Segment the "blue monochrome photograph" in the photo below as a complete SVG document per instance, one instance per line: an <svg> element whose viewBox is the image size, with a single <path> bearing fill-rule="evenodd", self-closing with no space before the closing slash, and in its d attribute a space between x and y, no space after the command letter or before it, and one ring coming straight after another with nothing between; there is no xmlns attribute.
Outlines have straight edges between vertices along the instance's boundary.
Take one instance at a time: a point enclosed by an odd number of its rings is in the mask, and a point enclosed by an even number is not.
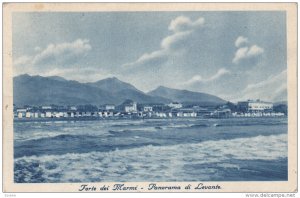
<svg viewBox="0 0 300 198"><path fill-rule="evenodd" d="M214 182L257 181L288 181L288 127L287 38L286 11L160 11L76 12L12 12L13 111L13 183L69 183L92 182L187 182L210 181Z"/></svg>

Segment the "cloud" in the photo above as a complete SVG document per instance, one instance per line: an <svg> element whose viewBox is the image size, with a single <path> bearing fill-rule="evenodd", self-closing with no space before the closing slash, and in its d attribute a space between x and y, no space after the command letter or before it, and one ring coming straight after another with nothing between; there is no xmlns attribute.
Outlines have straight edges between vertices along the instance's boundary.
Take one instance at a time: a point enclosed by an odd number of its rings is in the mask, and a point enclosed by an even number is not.
<svg viewBox="0 0 300 198"><path fill-rule="evenodd" d="M187 17L183 16L180 16L173 20L172 20L170 24L168 29L172 31L177 32L185 31L189 29L195 28L196 27L200 27L204 25L205 19L201 17L194 21L191 21L191 19Z"/></svg>
<svg viewBox="0 0 300 198"><path fill-rule="evenodd" d="M24 56L19 57L15 59L13 57L13 76L16 76L20 74L28 73L32 71L32 66L31 68L32 62L32 58L33 57L29 56L24 55Z"/></svg>
<svg viewBox="0 0 300 198"><path fill-rule="evenodd" d="M26 56L22 56L17 58L13 61L13 65L17 66L18 65L22 65L30 63L32 59L32 57L28 56L24 55Z"/></svg>
<svg viewBox="0 0 300 198"><path fill-rule="evenodd" d="M169 29L174 33L162 39L162 40L160 44L160 49L157 50L149 53L145 53L142 55L136 60L132 62L123 64L123 68L135 67L136 66L141 66L153 63L162 63L168 60L168 57L173 54L181 48L180 43L184 42L193 32L195 28L202 27L204 23L204 18L198 18L197 20L193 21L189 18L184 16L180 16L170 22Z"/></svg>
<svg viewBox="0 0 300 198"><path fill-rule="evenodd" d="M241 36L240 36L236 39L235 44L236 47L241 47L243 45L247 44L249 42L248 39L248 38Z"/></svg>
<svg viewBox="0 0 300 198"><path fill-rule="evenodd" d="M193 31L186 31L182 32L177 32L172 35L167 37L162 40L161 44L161 48L167 50L165 49L169 49L173 47L173 45L177 43L178 42L182 41L188 37L192 32Z"/></svg>
<svg viewBox="0 0 300 198"><path fill-rule="evenodd" d="M14 74L27 73L32 73L36 70L38 71L47 70L51 69L53 65L56 67L60 67L73 64L77 62L81 58L89 52L92 48L89 42L89 40L85 39L78 39L69 43L66 42L58 44L49 44L44 50L38 46L34 48L35 54L30 56L26 55L17 58L13 61L14 69Z"/></svg>
<svg viewBox="0 0 300 198"><path fill-rule="evenodd" d="M145 65L147 64L163 62L167 60L167 56L171 54L173 52L170 50L176 50L176 43L180 42L187 38L191 32L192 31L186 31L184 32L177 32L170 36L168 36L162 40L161 45L161 49L150 53L146 53L139 57L136 61L129 63L124 64L123 66L126 67L134 66L139 65Z"/></svg>
<svg viewBox="0 0 300 198"><path fill-rule="evenodd" d="M191 79L184 83L186 85L192 85L196 83L205 83L214 81L227 74L230 74L230 71L225 69L226 68L222 68L220 69L213 75L207 78L204 78L200 75L196 75L191 78Z"/></svg>
<svg viewBox="0 0 300 198"><path fill-rule="evenodd" d="M48 45L46 49L43 50L35 56L32 63L36 65L41 64L64 63L68 61L70 61L70 59L75 58L78 56L82 55L91 50L91 45L89 44L89 40L85 39L77 39L77 40L71 43L52 44Z"/></svg>
<svg viewBox="0 0 300 198"><path fill-rule="evenodd" d="M262 54L264 51L264 49L256 45L253 45L249 50L247 53L247 56L250 57L256 56Z"/></svg>
<svg viewBox="0 0 300 198"><path fill-rule="evenodd" d="M274 101L272 102L287 100L287 70L285 70L280 73L276 75L271 76L265 80L257 83L249 84L241 93L242 97L240 97L240 100L255 99L259 99L269 101Z"/></svg>
<svg viewBox="0 0 300 198"><path fill-rule="evenodd" d="M135 61L130 63L123 64L123 67L133 67L139 65L143 65L147 64L162 61L162 62L166 59L166 55L169 53L165 50L157 50L159 51L154 51L150 53L146 53L144 54Z"/></svg>
<svg viewBox="0 0 300 198"><path fill-rule="evenodd" d="M42 49L38 46L37 46L33 49L37 52L40 52Z"/></svg>
<svg viewBox="0 0 300 198"><path fill-rule="evenodd" d="M240 62L241 60L250 59L258 56L264 53L264 49L256 45L252 45L249 49L249 47L242 47L237 50L234 57L232 62L235 64L241 63Z"/></svg>

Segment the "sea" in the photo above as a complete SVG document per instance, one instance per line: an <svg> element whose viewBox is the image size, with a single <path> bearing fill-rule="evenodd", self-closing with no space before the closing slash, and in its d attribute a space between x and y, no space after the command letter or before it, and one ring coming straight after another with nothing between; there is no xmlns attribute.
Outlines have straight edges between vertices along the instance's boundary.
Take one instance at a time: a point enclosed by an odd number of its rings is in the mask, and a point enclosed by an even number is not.
<svg viewBox="0 0 300 198"><path fill-rule="evenodd" d="M284 181L288 180L288 165L287 118L236 118L222 119L178 118L176 119L111 120L36 121L32 122L14 122L14 182L19 183L55 183L90 182L137 182L150 181L157 182L168 181L172 182L197 181Z"/></svg>

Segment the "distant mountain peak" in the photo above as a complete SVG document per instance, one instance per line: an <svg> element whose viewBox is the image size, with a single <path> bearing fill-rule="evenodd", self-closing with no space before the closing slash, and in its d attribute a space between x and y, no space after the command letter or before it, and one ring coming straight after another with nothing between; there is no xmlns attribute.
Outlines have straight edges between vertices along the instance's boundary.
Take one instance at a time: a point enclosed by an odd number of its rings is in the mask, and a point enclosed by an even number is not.
<svg viewBox="0 0 300 198"><path fill-rule="evenodd" d="M125 82L124 82L120 80L116 77L107 77L109 78L102 79L95 82L90 83L93 84L99 84L108 83L123 84L130 84Z"/></svg>
<svg viewBox="0 0 300 198"><path fill-rule="evenodd" d="M156 88L158 89L171 89L171 88L161 85Z"/></svg>
<svg viewBox="0 0 300 198"><path fill-rule="evenodd" d="M110 77L109 79L121 81L116 77Z"/></svg>
<svg viewBox="0 0 300 198"><path fill-rule="evenodd" d="M157 89L168 88L166 87L161 85L156 88Z"/></svg>
<svg viewBox="0 0 300 198"><path fill-rule="evenodd" d="M159 91L170 90L172 89L167 87L160 85L162 86L159 86L153 90L148 92L149 93Z"/></svg>
<svg viewBox="0 0 300 198"><path fill-rule="evenodd" d="M105 81L103 80L110 81L108 80L115 81L120 81L118 78L113 76L114 77L109 77L104 79L98 80L101 81Z"/></svg>
<svg viewBox="0 0 300 198"><path fill-rule="evenodd" d="M162 86L159 86L155 89L153 91L158 90L162 90L177 91L188 91L190 90L181 89L171 88L164 86L160 85Z"/></svg>
<svg viewBox="0 0 300 198"><path fill-rule="evenodd" d="M141 91L136 88L132 85L126 82L124 82L120 80L116 77L110 77L108 78L107 78L97 81L93 83L86 83L88 84L95 87L100 88L107 91L112 92L119 92L123 90L133 90L142 93Z"/></svg>

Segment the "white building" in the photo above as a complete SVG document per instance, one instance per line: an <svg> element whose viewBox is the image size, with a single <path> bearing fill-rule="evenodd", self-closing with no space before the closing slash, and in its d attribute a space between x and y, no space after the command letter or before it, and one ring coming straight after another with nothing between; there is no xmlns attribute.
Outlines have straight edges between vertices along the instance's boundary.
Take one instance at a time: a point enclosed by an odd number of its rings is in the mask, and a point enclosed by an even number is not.
<svg viewBox="0 0 300 198"><path fill-rule="evenodd" d="M82 112L82 116L85 117L91 117L92 113L90 112Z"/></svg>
<svg viewBox="0 0 300 198"><path fill-rule="evenodd" d="M33 117L31 112L26 112L25 117L28 118Z"/></svg>
<svg viewBox="0 0 300 198"><path fill-rule="evenodd" d="M18 112L26 113L27 109L17 109L17 113Z"/></svg>
<svg viewBox="0 0 300 198"><path fill-rule="evenodd" d="M17 117L19 118L21 118L25 117L27 110L25 109L17 109Z"/></svg>
<svg viewBox="0 0 300 198"><path fill-rule="evenodd" d="M197 113L195 112L183 112L183 117L197 117Z"/></svg>
<svg viewBox="0 0 300 198"><path fill-rule="evenodd" d="M169 106L169 107L177 109L180 108L182 108L182 104L177 102L173 102L167 105Z"/></svg>
<svg viewBox="0 0 300 198"><path fill-rule="evenodd" d="M71 106L70 109L72 111L76 111L77 109L77 107L75 106Z"/></svg>
<svg viewBox="0 0 300 198"><path fill-rule="evenodd" d="M143 109L144 112L152 112L153 110L154 109L150 106L144 106Z"/></svg>
<svg viewBox="0 0 300 198"><path fill-rule="evenodd" d="M127 104L125 107L125 112L137 112L137 103L135 102L130 103L132 104Z"/></svg>
<svg viewBox="0 0 300 198"><path fill-rule="evenodd" d="M43 111L44 110L49 110L53 108L50 106L42 106Z"/></svg>
<svg viewBox="0 0 300 198"><path fill-rule="evenodd" d="M254 111L272 110L273 109L273 105L272 103L262 102L251 102L248 104L248 108L251 112L251 110Z"/></svg>
<svg viewBox="0 0 300 198"><path fill-rule="evenodd" d="M115 110L115 105L111 104L107 104L104 106L106 111L107 109L108 111L111 110Z"/></svg>
<svg viewBox="0 0 300 198"><path fill-rule="evenodd" d="M23 118L25 114L26 113L20 112L18 112L17 116L18 114L18 118Z"/></svg>
<svg viewBox="0 0 300 198"><path fill-rule="evenodd" d="M52 112L48 111L46 112L45 113L45 117L50 118L52 117Z"/></svg>
<svg viewBox="0 0 300 198"><path fill-rule="evenodd" d="M250 100L246 101L238 102L238 109L243 112L256 112L261 111L272 110L273 108L273 104L269 102L264 102L259 100L253 101L255 100Z"/></svg>
<svg viewBox="0 0 300 198"><path fill-rule="evenodd" d="M103 118L104 117L108 117L108 113L109 112L105 111L103 112L102 113Z"/></svg>
<svg viewBox="0 0 300 198"><path fill-rule="evenodd" d="M163 112L156 112L155 116L156 115L158 117L162 118L166 118L167 116L167 114Z"/></svg>

